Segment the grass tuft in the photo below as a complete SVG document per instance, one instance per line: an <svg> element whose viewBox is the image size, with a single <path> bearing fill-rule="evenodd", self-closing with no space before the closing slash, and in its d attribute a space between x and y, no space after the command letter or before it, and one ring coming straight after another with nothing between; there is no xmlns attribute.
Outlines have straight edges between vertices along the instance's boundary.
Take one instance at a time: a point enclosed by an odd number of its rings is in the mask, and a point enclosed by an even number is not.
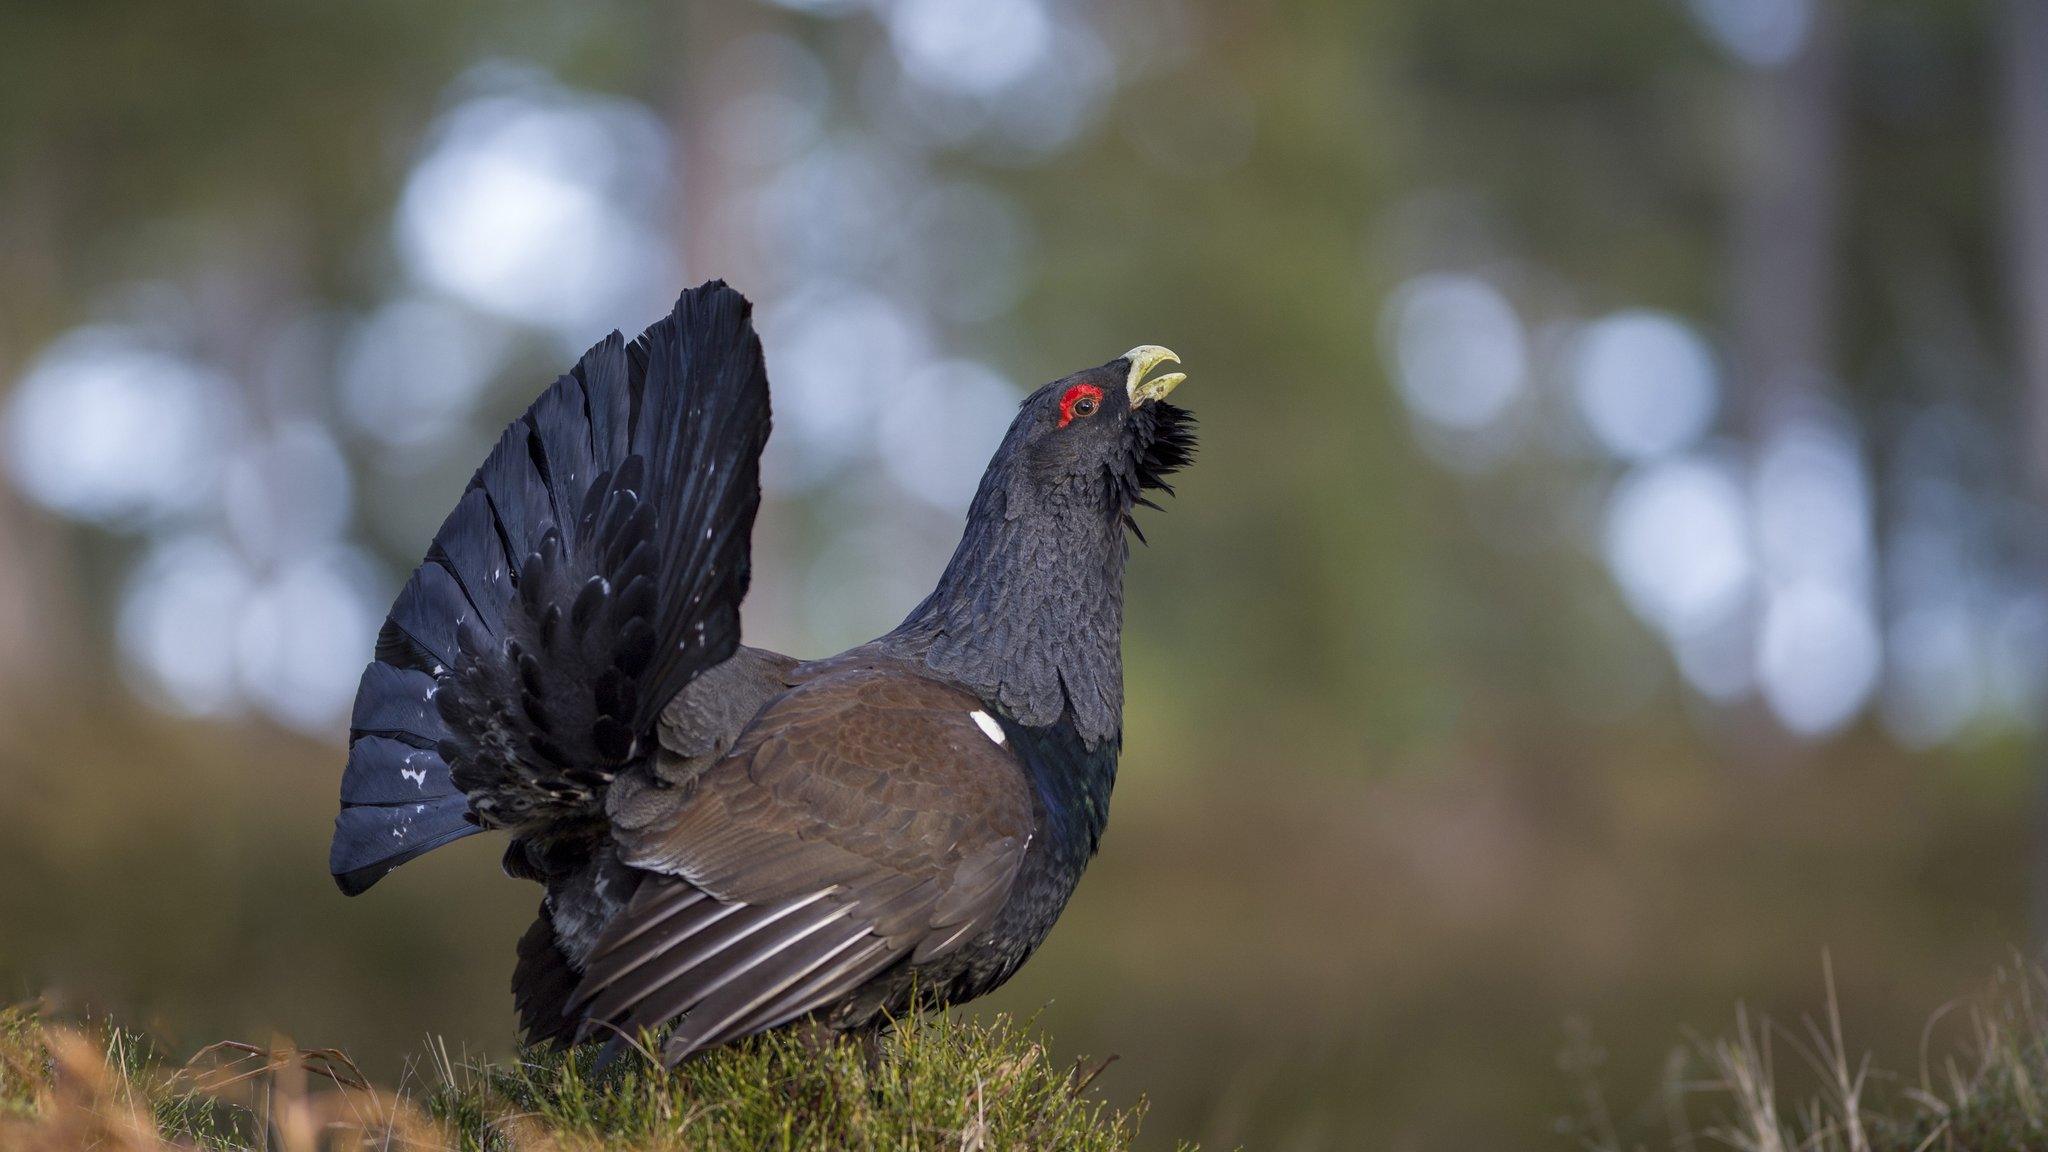
<svg viewBox="0 0 2048 1152"><path fill-rule="evenodd" d="M1738 1007L1732 1033L1693 1040L1672 1054L1650 1135L1624 1137L1610 1114L1583 1041L1565 1064L1582 1081L1584 1117L1567 1128L1592 1152L1640 1152L1658 1146L1686 1152L1722 1147L1740 1152L2041 1152L2048 1147L2048 970L2023 960L2000 972L1982 995L1941 1009L1928 1023L1917 1075L1877 1070L1868 1055L1852 1056L1845 1039L1831 964L1824 960L1825 1011L1793 1029ZM1937 1055L1932 1040L1952 1020L1961 1021L1963 1034Z"/></svg>
<svg viewBox="0 0 2048 1152"><path fill-rule="evenodd" d="M977 1152L999 1149L1126 1152L1136 1134L1142 1109L1116 1110L1089 1093L1090 1071L1054 1064L1040 1038L1003 1017L984 1023L938 1014L907 1020L873 1055L850 1041L815 1043L789 1033L761 1037L697 1058L670 1075L634 1057L597 1072L590 1053L531 1052L509 1063L454 1057L439 1043L413 1065L397 1091L379 1091L338 1051L215 1044L185 1063L172 1063L144 1038L117 1028L78 1029L47 1024L31 1007L0 1011L0 1148L44 1152L89 1147L114 1152L161 1152L169 1147L306 1152L345 1148L502 1150L667 1149L709 1152L806 1149Z"/></svg>

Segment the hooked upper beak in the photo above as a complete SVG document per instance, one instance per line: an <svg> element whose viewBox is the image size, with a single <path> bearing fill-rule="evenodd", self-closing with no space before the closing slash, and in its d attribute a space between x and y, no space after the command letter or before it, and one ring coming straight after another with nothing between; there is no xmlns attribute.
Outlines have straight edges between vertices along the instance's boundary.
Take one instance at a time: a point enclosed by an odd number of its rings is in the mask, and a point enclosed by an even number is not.
<svg viewBox="0 0 2048 1152"><path fill-rule="evenodd" d="M1144 379L1152 369L1164 363L1180 363L1179 355L1166 348L1153 345L1141 345L1130 350L1121 357L1131 364L1126 382L1131 408L1135 409L1144 403L1164 399L1187 378L1185 373L1171 372L1149 380Z"/></svg>

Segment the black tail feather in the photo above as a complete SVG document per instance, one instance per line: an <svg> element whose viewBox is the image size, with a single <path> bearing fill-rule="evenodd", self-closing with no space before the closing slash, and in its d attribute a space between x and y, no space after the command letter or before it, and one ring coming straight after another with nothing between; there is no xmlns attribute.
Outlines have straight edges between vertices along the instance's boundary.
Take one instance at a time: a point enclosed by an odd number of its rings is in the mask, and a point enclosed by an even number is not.
<svg viewBox="0 0 2048 1152"><path fill-rule="evenodd" d="M434 678L423 672L379 662L367 666L360 685L351 724L350 754L341 785L343 807L337 818L330 856L330 870L345 893L353 895L365 890L390 870L416 856L480 830L436 745L448 732L432 703Z"/></svg>
<svg viewBox="0 0 2048 1152"><path fill-rule="evenodd" d="M459 794L402 806L359 805L344 807L338 815L330 855L330 870L343 894L354 896L368 889L391 870L423 854L481 830L471 815L466 798Z"/></svg>
<svg viewBox="0 0 2048 1152"><path fill-rule="evenodd" d="M629 344L617 332L598 344L507 428L392 608L363 684L331 865L346 890L355 876L363 888L396 864L475 829L476 822L515 826L594 815L611 774L643 747L660 710L693 676L729 657L738 643L738 609L749 579L748 545L758 500L758 457L769 427L766 374L745 297L715 281L683 294L672 315ZM386 777L401 770L427 775L408 825L389 797L405 790Z"/></svg>
<svg viewBox="0 0 2048 1152"><path fill-rule="evenodd" d="M568 1014L569 999L577 987L579 976L559 947L547 907L543 905L537 918L520 939L512 986L521 1032L527 1044L567 1044L572 1041L579 1022Z"/></svg>

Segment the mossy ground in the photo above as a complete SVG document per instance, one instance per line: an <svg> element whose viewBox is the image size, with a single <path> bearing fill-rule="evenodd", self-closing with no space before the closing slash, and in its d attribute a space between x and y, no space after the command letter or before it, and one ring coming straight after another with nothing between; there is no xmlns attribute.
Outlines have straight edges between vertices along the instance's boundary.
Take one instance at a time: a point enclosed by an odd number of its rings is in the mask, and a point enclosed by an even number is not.
<svg viewBox="0 0 2048 1152"><path fill-rule="evenodd" d="M1088 1093L1089 1070L1055 1063L1037 1036L1005 1019L982 1023L937 1014L902 1023L873 1059L853 1043L812 1044L789 1034L762 1037L704 1056L671 1075L630 1057L598 1073L588 1053L529 1053L506 1063L455 1058L437 1044L393 1090L372 1087L340 1052L216 1044L189 1061L173 1062L143 1038L116 1028L77 1029L47 1025L30 1008L0 1012L0 1150L101 1148L113 1152L156 1152L167 1147L312 1152L328 1149L671 1149L707 1152L771 1150L947 1150L1042 1149L1048 1152L1123 1152L1136 1134L1140 1110L1118 1111Z"/></svg>
<svg viewBox="0 0 2048 1152"><path fill-rule="evenodd" d="M533 1052L500 1063L457 1056L433 1045L393 1089L374 1087L339 1051L223 1044L176 1062L143 1036L103 1024L85 1028L50 1024L29 1007L0 1011L0 1152L216 1150L298 1152L375 1148L382 1150L755 1150L1128 1152L1142 1109L1118 1111L1089 1093L1090 1069L1055 1062L1033 1032L1001 1018L985 1023L938 1014L904 1021L874 1056L846 1041L819 1046L791 1034L761 1037L692 1061L672 1075L631 1057L600 1073L588 1053ZM1943 1010L1937 1021L1949 1039L1910 1074L1883 1069L1848 1049L1831 985L1825 1009L1795 1029L1738 1010L1732 1032L1692 1040L1672 1056L1665 1099L1622 1126L1609 1115L1592 1063L1578 1062L1588 1107L1557 1145L1602 1152L1728 1148L1743 1152L2048 1152L2048 971L2018 963L1979 997Z"/></svg>

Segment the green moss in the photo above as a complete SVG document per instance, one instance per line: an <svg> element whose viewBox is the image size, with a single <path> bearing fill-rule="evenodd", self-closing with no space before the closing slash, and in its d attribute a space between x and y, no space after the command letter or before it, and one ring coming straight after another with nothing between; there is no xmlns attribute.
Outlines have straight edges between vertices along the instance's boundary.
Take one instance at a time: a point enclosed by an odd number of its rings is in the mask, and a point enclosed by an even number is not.
<svg viewBox="0 0 2048 1152"><path fill-rule="evenodd" d="M27 1007L0 1008L0 1117L24 1117L30 1114L35 1105L39 1081L46 1073L46 1062L39 1044L40 1029L34 1011Z"/></svg>
<svg viewBox="0 0 2048 1152"><path fill-rule="evenodd" d="M593 1071L589 1052L537 1054L517 1063L444 1068L444 1085L425 1099L429 1113L456 1129L465 1148L492 1149L511 1146L497 1117L512 1116L567 1144L750 1149L1056 1148L1076 1152L1111 1152L1128 1148L1138 1126L1138 1111L1119 1112L1088 1096L1077 1070L1055 1066L1039 1042L1003 1019L985 1025L938 1014L907 1023L893 1034L872 1062L858 1045L842 1041L816 1046L793 1034L774 1034L698 1057L676 1074L662 1074L636 1058L602 1075Z"/></svg>
<svg viewBox="0 0 2048 1152"><path fill-rule="evenodd" d="M873 1055L850 1041L815 1044L793 1034L761 1037L699 1057L671 1075L633 1056L599 1072L591 1052L531 1052L511 1062L456 1060L436 1046L412 1079L419 1087L387 1109L389 1098L309 1073L334 1068L342 1081L352 1080L340 1058L297 1052L280 1061L246 1053L244 1067L197 1074L167 1062L144 1038L112 1028L97 1034L90 1075L64 1074L93 1084L86 1096L49 1092L58 1057L32 1011L0 1013L0 1108L21 1123L58 1125L66 1108L108 1115L110 1101L148 1115L161 1142L224 1151L264 1147L263 1132L291 1107L326 1119L351 1117L374 1135L389 1130L397 1147L427 1136L434 1145L492 1152L526 1147L721 1150L877 1150L1038 1148L1077 1152L1123 1152L1131 1146L1142 1109L1120 1111L1089 1095L1084 1071L1054 1064L1039 1038L1003 1018L983 1024L938 1014L904 1022ZM231 1092L202 1091L204 1084L233 1084Z"/></svg>

